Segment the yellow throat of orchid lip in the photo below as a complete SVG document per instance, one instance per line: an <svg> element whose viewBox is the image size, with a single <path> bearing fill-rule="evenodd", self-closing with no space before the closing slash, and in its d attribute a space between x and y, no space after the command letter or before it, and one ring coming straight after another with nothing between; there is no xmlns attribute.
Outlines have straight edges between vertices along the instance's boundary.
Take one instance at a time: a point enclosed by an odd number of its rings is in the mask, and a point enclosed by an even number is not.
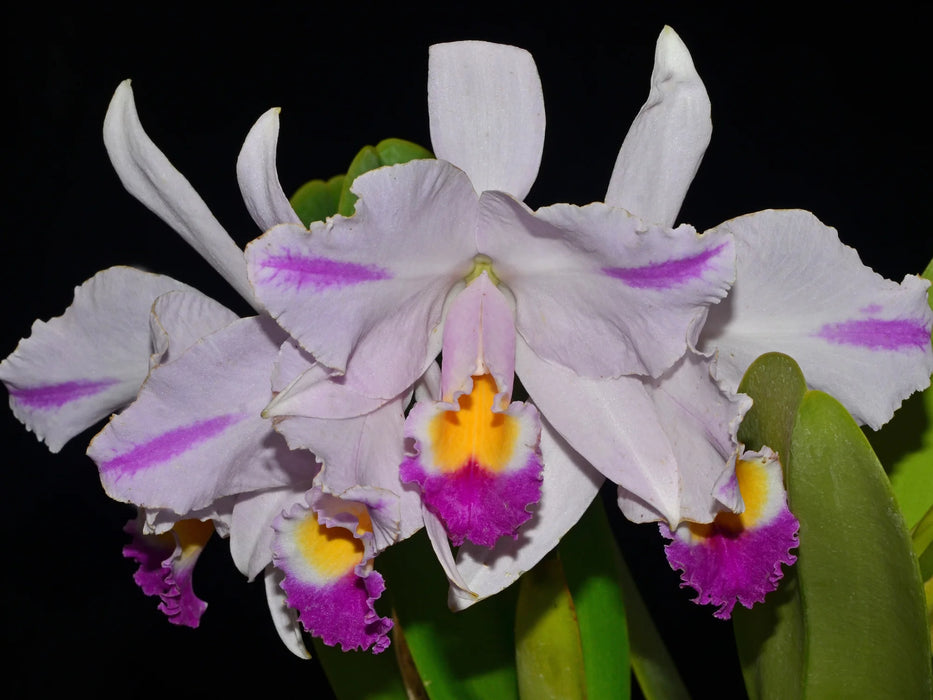
<svg viewBox="0 0 933 700"><path fill-rule="evenodd" d="M704 538L709 537L715 531L738 534L744 530L757 526L767 506L770 491L769 478L761 460L740 460L736 464L736 477L745 507L744 513L735 513L724 511L718 514L711 524L690 524L689 529L695 537Z"/></svg>
<svg viewBox="0 0 933 700"><path fill-rule="evenodd" d="M301 522L296 531L295 536L304 559L323 578L332 580L342 577L352 570L363 560L364 546L361 540L355 538L350 531L340 526L328 527L320 523L312 513ZM359 506L362 510L357 529L357 533L371 532L371 522L368 514L363 506ZM355 515L357 509L352 509Z"/></svg>
<svg viewBox="0 0 933 700"><path fill-rule="evenodd" d="M436 468L445 473L454 472L472 462L493 473L501 472L508 464L512 456L519 433L519 426L514 418L504 413L497 413L492 411L497 389L495 381L489 373L473 377L473 388L469 395L464 394L458 400L460 410L441 412L431 420L429 432Z"/></svg>
<svg viewBox="0 0 933 700"><path fill-rule="evenodd" d="M187 519L176 522L172 528L182 549L181 558L188 557L197 552L201 551L215 530L213 524L210 520L204 521L193 519Z"/></svg>

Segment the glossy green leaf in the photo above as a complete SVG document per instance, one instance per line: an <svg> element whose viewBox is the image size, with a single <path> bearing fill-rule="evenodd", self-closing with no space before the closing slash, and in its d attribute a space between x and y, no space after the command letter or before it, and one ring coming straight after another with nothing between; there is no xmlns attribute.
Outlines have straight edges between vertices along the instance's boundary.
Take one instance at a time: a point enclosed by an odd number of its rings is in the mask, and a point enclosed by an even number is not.
<svg viewBox="0 0 933 700"><path fill-rule="evenodd" d="M360 651L345 652L338 648L326 646L319 639L313 638L314 654L322 666L335 696L342 700L409 700L392 647L378 655Z"/></svg>
<svg viewBox="0 0 933 700"><path fill-rule="evenodd" d="M909 527L913 527L933 505L933 434L933 388L927 388L924 392L916 393L906 400L890 422L877 432L864 429L881 462L887 470L895 497Z"/></svg>
<svg viewBox="0 0 933 700"><path fill-rule="evenodd" d="M750 611L738 610L733 618L749 697L813 698L834 697L930 697L931 689L929 639L918 566L904 523L884 473L865 436L842 406L826 394L803 391L803 378L788 357L784 370L791 370L783 380L772 356L751 367L741 388L756 399L752 420L746 419L739 434L753 448L762 443L775 445L782 456L791 508L801 523L798 563L766 602Z"/></svg>
<svg viewBox="0 0 933 700"><path fill-rule="evenodd" d="M911 530L912 546L920 564L921 577L925 580L933 578L933 508L931 508Z"/></svg>
<svg viewBox="0 0 933 700"><path fill-rule="evenodd" d="M426 158L433 158L433 154L426 149L416 144L400 139L386 139L373 146L365 146L357 153L348 169L340 196L338 210L341 215L349 216L353 214L357 197L350 190L354 179L360 175L376 168L404 163L412 160Z"/></svg>
<svg viewBox="0 0 933 700"><path fill-rule="evenodd" d="M518 697L514 647L514 623L517 586L512 587L461 612L451 612L446 605L448 584L427 539L425 532L421 531L407 540L391 547L379 556L378 567L385 578L397 621L424 687L431 700L510 700Z"/></svg>
<svg viewBox="0 0 933 700"><path fill-rule="evenodd" d="M805 379L796 362L788 356L780 353L767 353L756 359L747 370L739 387L739 392L749 395L753 400L753 405L746 415L740 427L738 436L748 449L758 450L765 444L780 455L787 454L798 408L807 390Z"/></svg>
<svg viewBox="0 0 933 700"><path fill-rule="evenodd" d="M393 165L405 163L417 159L430 159L434 158L433 152L415 143L406 140L395 138L381 140L376 146L376 151L383 165Z"/></svg>
<svg viewBox="0 0 933 700"><path fill-rule="evenodd" d="M733 613L734 632L746 687L750 698L797 697L802 684L804 630L801 603L797 588L796 568L786 569L778 590L770 594L764 603L749 609L737 606ZM780 455L785 471L798 408L807 390L804 378L796 362L788 356L777 353L768 353L760 357L748 368L738 390L752 397L754 403L740 427L739 438L749 449L758 450L765 444Z"/></svg>
<svg viewBox="0 0 933 700"><path fill-rule="evenodd" d="M623 563L601 499L596 498L576 525L564 536L559 545L560 560L576 612L582 651L588 700L624 700L630 697L631 689L628 630L624 600L620 582Z"/></svg>
<svg viewBox="0 0 933 700"><path fill-rule="evenodd" d="M891 421L878 432L865 429L872 446L889 475L893 492L909 527L913 527L933 505L933 429L933 385L921 393L915 393L904 402ZM922 275L933 283L933 260ZM933 310L933 285L928 291L928 300Z"/></svg>
<svg viewBox="0 0 933 700"><path fill-rule="evenodd" d="M521 577L515 615L515 649L519 696L524 700L583 700L587 695L582 646L574 603L569 591L559 555L552 553Z"/></svg>
<svg viewBox="0 0 933 700"><path fill-rule="evenodd" d="M624 560L620 560L619 580L623 595L627 617L631 667L646 700L689 700L690 696L681 678L677 667L669 653L658 631L628 567Z"/></svg>
<svg viewBox="0 0 933 700"><path fill-rule="evenodd" d="M290 203L304 225L309 226L311 222L324 220L328 217L337 213L345 175L337 175L327 180L311 180L300 187L290 199Z"/></svg>
<svg viewBox="0 0 933 700"><path fill-rule="evenodd" d="M806 697L882 697L917 698L933 696L929 631L926 621L926 608L918 567L904 521L891 492L886 475L862 432L840 403L822 392L810 391L801 403L793 431L788 479L790 507L801 523L797 570L806 631L802 690Z"/></svg>

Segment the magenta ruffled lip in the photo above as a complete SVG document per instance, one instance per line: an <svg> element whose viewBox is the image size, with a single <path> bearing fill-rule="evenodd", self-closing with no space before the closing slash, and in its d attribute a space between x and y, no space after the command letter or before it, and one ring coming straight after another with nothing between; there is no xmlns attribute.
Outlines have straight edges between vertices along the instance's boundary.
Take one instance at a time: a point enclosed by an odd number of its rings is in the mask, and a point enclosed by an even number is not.
<svg viewBox="0 0 933 700"><path fill-rule="evenodd" d="M756 603L763 602L767 594L776 590L783 575L782 564L790 566L796 562L796 556L789 551L797 547L799 523L786 507L769 523L760 527L737 532L714 525L709 537L685 540L671 532L665 523L660 523L661 535L672 540L665 548L665 554L672 568L682 572L682 587L689 587L697 591L696 603L719 605L713 615L720 619L729 619L737 601L749 609Z"/></svg>
<svg viewBox="0 0 933 700"><path fill-rule="evenodd" d="M451 542L457 547L467 540L482 546L491 547L503 536L517 537L517 529L532 517L529 507L540 500L542 463L537 453L531 453L524 467L515 471L493 474L472 461L452 474L429 474L415 457L410 457L401 465L400 472L403 481L419 483L423 502L444 524Z"/></svg>

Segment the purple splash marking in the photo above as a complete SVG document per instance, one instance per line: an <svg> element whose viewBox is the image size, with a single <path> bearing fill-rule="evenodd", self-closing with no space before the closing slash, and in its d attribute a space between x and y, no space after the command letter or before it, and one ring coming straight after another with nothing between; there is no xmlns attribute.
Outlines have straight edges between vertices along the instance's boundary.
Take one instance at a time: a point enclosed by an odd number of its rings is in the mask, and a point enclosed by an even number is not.
<svg viewBox="0 0 933 700"><path fill-rule="evenodd" d="M271 279L285 283L299 290L306 285L318 290L334 287L348 286L370 281L382 280L392 278L389 272L377 266L337 261L324 258L308 258L286 251L285 253L268 257L260 263L261 267L272 271Z"/></svg>
<svg viewBox="0 0 933 700"><path fill-rule="evenodd" d="M859 312L865 315L869 315L878 313L883 310L882 306L878 304L871 304L859 310Z"/></svg>
<svg viewBox="0 0 933 700"><path fill-rule="evenodd" d="M96 381L74 381L21 389L10 388L10 393L20 405L41 410L49 410L58 408L76 400L97 394L118 383L118 379L105 379Z"/></svg>
<svg viewBox="0 0 933 700"><path fill-rule="evenodd" d="M247 416L240 414L227 414L171 430L135 447L128 452L99 464L101 471L118 471L128 475L171 459L193 448L224 431L231 425Z"/></svg>
<svg viewBox="0 0 933 700"><path fill-rule="evenodd" d="M645 288L664 289L683 284L702 275L709 268L709 261L716 257L727 244L722 242L718 247L706 250L694 256L662 262L635 268L603 268L603 273L620 280L632 287Z"/></svg>
<svg viewBox="0 0 933 700"><path fill-rule="evenodd" d="M899 350L909 348L925 349L930 342L930 330L923 322L914 320L895 320L865 319L823 325L816 336L833 343L861 347L872 350Z"/></svg>

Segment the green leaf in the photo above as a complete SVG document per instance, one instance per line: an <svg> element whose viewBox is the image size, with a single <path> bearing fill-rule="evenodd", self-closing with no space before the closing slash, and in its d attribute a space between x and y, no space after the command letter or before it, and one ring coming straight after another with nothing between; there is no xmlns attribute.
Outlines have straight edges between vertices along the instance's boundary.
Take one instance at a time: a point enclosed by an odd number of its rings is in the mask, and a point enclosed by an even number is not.
<svg viewBox="0 0 933 700"><path fill-rule="evenodd" d="M336 697L346 700L409 700L392 648L379 654L358 651L344 652L338 647L325 646L318 638L312 640L317 659L321 663L331 687Z"/></svg>
<svg viewBox="0 0 933 700"><path fill-rule="evenodd" d="M400 139L386 139L373 146L365 146L357 153L348 169L343 185L339 202L338 211L341 215L348 216L353 215L357 197L350 190L355 178L364 173L380 167L404 163L412 160L426 158L433 158L433 154L426 149L416 144Z"/></svg>
<svg viewBox="0 0 933 700"><path fill-rule="evenodd" d="M311 180L300 187L290 199L290 203L304 225L309 226L311 222L324 220L328 217L337 213L344 179L345 175L336 175L325 182L324 180Z"/></svg>
<svg viewBox="0 0 933 700"><path fill-rule="evenodd" d="M357 176L383 166L374 146L365 146L356 154L349 167L343 183L338 208L338 213L344 216L351 216L354 212L357 196L350 191L350 187Z"/></svg>
<svg viewBox="0 0 933 700"><path fill-rule="evenodd" d="M803 688L807 697L884 697L917 698L933 696L929 637L924 597L918 567L903 518L891 492L887 478L862 431L840 403L822 392L810 391L801 403L793 431L788 479L790 505L801 524L797 569L806 630Z"/></svg>
<svg viewBox="0 0 933 700"><path fill-rule="evenodd" d="M780 455L787 455L798 407L807 389L805 380L796 362L788 356L780 353L767 353L756 359L748 368L737 391L749 395L753 400L753 406L746 415L739 429L738 437L749 449L758 450L765 444Z"/></svg>
<svg viewBox="0 0 933 700"><path fill-rule="evenodd" d="M393 138L381 140L376 146L376 151L383 165L393 165L405 163L417 159L434 159L433 153L427 149L415 143L401 139Z"/></svg>
<svg viewBox="0 0 933 700"><path fill-rule="evenodd" d="M927 580L933 577L933 508L931 508L911 530L912 546L920 564L921 578Z"/></svg>
<svg viewBox="0 0 933 700"><path fill-rule="evenodd" d="M631 572L623 559L620 563L620 583L626 608L631 666L639 685L646 700L689 700L690 696L668 651L641 596Z"/></svg>
<svg viewBox="0 0 933 700"><path fill-rule="evenodd" d="M894 494L909 527L913 527L933 505L933 447L933 385L921 393L916 393L904 401L892 420L877 432L865 429L872 446L889 475ZM933 283L933 259L922 275ZM933 285L928 291L928 302L933 310Z"/></svg>
<svg viewBox="0 0 933 700"><path fill-rule="evenodd" d="M551 553L521 577L515 616L515 648L519 695L524 700L583 700L587 694L582 648L574 603L567 585L559 555Z"/></svg>
<svg viewBox="0 0 933 700"><path fill-rule="evenodd" d="M907 530L884 473L864 434L838 401L818 391L804 392L803 376L788 357L781 371L772 358L761 358L746 375L740 388L757 402L739 433L753 448L762 443L776 446L782 457L791 509L802 524L797 564L774 594L752 610L735 610L735 630L749 697L929 697L933 687L930 668L930 641L920 575Z"/></svg>
<svg viewBox="0 0 933 700"><path fill-rule="evenodd" d="M426 691L432 700L510 700L518 697L514 647L514 618L517 586L512 587L461 612L451 612L445 603L448 584L427 539L425 532L421 531L407 540L392 546L378 557L379 570L384 575L396 616L397 626L403 632L407 646Z"/></svg>
<svg viewBox="0 0 933 700"><path fill-rule="evenodd" d="M562 539L559 546L560 559L576 612L582 650L587 700L626 700L631 695L631 678L628 635L625 604L620 583L623 563L601 499L596 498L578 522Z"/></svg>
<svg viewBox="0 0 933 700"><path fill-rule="evenodd" d="M749 609L738 607L733 611L733 627L747 692L752 699L763 697L795 697L802 686L803 648L805 631L802 624L803 614L797 588L796 569L785 569L785 574L777 591L770 594L764 603ZM798 408L807 390L803 375L794 360L780 353L767 353L754 361L744 375L739 391L752 397L754 403L740 427L739 438L749 449L758 450L766 444L780 455L786 476L787 461Z"/></svg>
<svg viewBox="0 0 933 700"><path fill-rule="evenodd" d="M933 422L933 386L908 398L902 405L890 422L879 431L864 430L882 464L886 467L895 497L909 527L913 527L933 505Z"/></svg>

